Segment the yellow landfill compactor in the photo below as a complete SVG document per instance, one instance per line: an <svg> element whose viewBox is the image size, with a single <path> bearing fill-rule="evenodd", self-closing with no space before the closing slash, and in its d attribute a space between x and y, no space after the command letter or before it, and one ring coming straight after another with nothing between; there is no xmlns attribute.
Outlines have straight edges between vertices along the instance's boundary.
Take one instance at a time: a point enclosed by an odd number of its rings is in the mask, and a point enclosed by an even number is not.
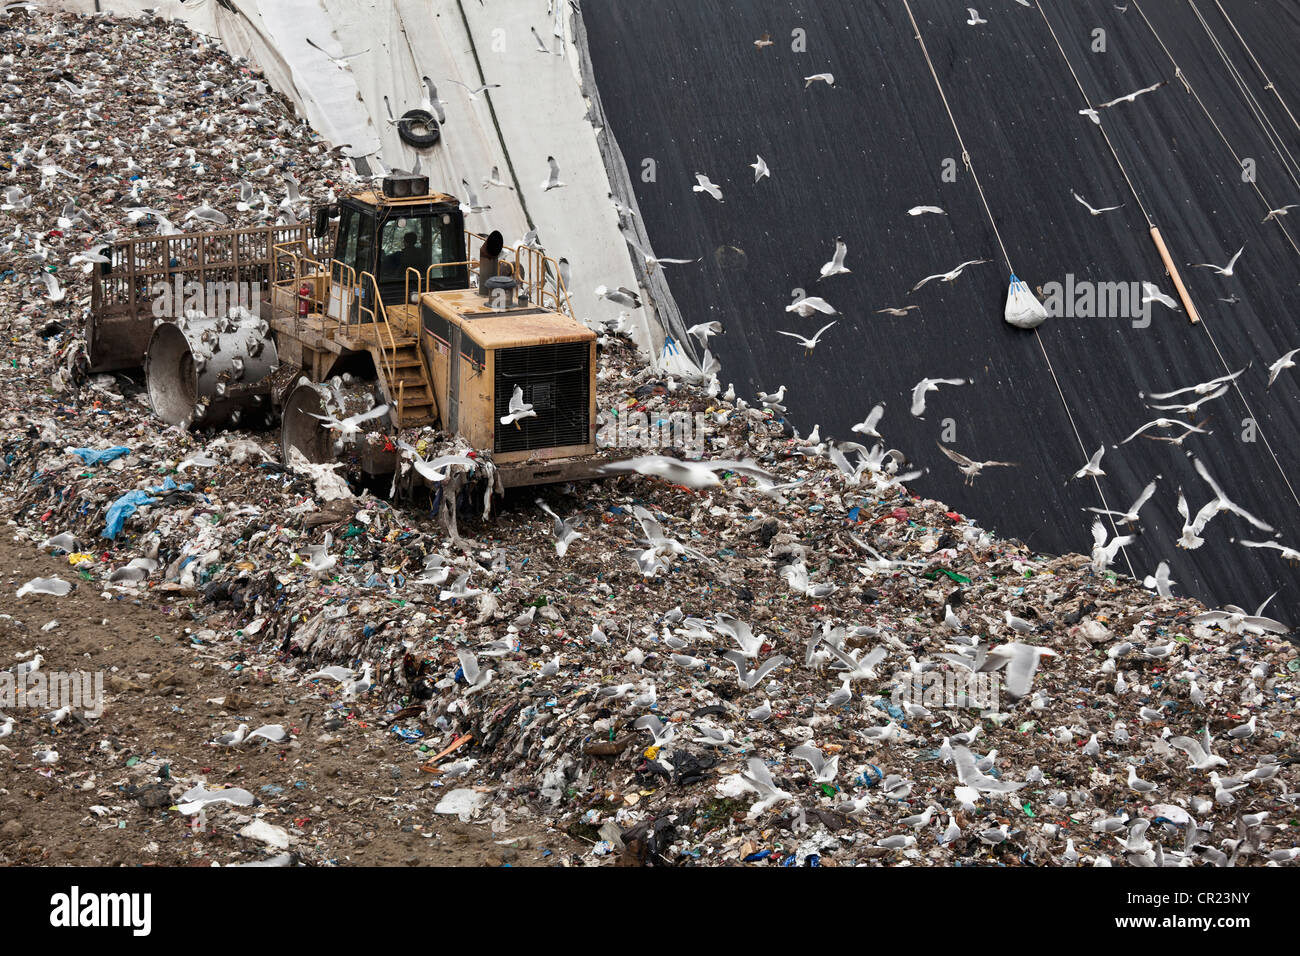
<svg viewBox="0 0 1300 956"><path fill-rule="evenodd" d="M429 191L427 177L394 173L377 189L360 192L317 210L312 223L120 240L95 275L87 347L92 371L143 365L153 411L169 423L210 428L271 423L279 414L282 452L288 460L294 447L311 462L348 461L373 476L392 473L397 465L396 431L436 425L492 456L498 488L593 477L596 470L596 335L573 316L558 264L531 246L501 247L466 229L457 199Z"/></svg>

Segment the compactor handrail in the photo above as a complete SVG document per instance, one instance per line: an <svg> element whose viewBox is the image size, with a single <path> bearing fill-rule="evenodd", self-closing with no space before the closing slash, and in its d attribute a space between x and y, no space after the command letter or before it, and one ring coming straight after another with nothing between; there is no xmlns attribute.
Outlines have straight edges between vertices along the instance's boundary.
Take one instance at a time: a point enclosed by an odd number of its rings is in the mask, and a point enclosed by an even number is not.
<svg viewBox="0 0 1300 956"><path fill-rule="evenodd" d="M374 330L375 342L379 349L384 365L390 393L396 385L397 414L395 420L400 424L403 417L404 391L403 383L397 380L396 369L396 359L397 347L381 296L376 278L371 272L363 271L360 278L363 290L368 280L374 304L373 308L358 301L358 313L365 312L370 316L371 325ZM385 347L378 330L381 324L387 337L389 346Z"/></svg>
<svg viewBox="0 0 1300 956"><path fill-rule="evenodd" d="M500 259L506 259L513 262L515 276L531 301L541 307L573 316L571 301L557 262L540 251L529 246L522 245L514 247L503 247ZM425 274L425 289L433 289L433 270L464 266L475 269L479 264L479 259L475 254L474 244L481 246L487 237L466 231L466 248L470 258L460 261L435 263L427 268ZM553 288L548 287L547 277L552 280Z"/></svg>

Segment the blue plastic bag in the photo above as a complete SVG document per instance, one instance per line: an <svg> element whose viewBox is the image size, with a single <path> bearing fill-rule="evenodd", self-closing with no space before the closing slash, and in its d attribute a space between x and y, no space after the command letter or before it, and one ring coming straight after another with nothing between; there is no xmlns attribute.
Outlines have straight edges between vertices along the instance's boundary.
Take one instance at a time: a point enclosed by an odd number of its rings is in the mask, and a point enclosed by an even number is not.
<svg viewBox="0 0 1300 956"><path fill-rule="evenodd" d="M110 462L129 454L130 448L122 445L106 449L75 448L71 451L80 457L85 465L91 466Z"/></svg>
<svg viewBox="0 0 1300 956"><path fill-rule="evenodd" d="M101 536L110 539L115 539L121 531L127 518L134 514L139 506L156 503L158 499L143 491L134 490L124 494L109 506L106 516L106 527Z"/></svg>

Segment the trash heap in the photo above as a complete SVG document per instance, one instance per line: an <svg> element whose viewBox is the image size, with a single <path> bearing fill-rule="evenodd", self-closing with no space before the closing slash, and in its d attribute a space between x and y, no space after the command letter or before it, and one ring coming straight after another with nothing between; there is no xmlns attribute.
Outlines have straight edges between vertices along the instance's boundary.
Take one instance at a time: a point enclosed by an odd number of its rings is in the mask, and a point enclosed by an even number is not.
<svg viewBox="0 0 1300 956"><path fill-rule="evenodd" d="M139 380L76 373L86 286L71 257L112 232L132 235L127 196L180 221L201 201L248 225L260 212L234 210L241 179L274 197L292 172L306 203L346 184L341 164L249 70L175 24L23 14L10 17L3 94L9 180L33 200L16 210L0 304L12 351L0 387L0 499L21 537L68 562L72 584L185 615L203 653L311 699L334 724L348 720L406 740L406 764L438 791L433 813L558 828L584 848L557 863L646 865L1179 865L1285 865L1296 856L1296 648L1245 611L1210 620L1195 600L1161 596L1086 555L1043 556L907 489L905 455L795 435L778 404L755 407L656 374L619 335L603 335L597 401L621 455L679 455L650 441L669 422L689 422L704 457L744 463L695 489L643 474L511 492L488 516L480 467L460 469L446 484L396 481L403 493L346 483L346 469L286 467L267 432L184 433L153 418ZM215 799L201 780L161 781L160 805L205 806ZM431 430L398 436L426 458L451 452L489 458ZM59 276L68 296L50 302L40 272ZM94 733L64 744L95 760ZM290 827L267 841L275 851L299 836ZM127 49L140 70L118 77ZM245 790L224 800L246 807Z"/></svg>

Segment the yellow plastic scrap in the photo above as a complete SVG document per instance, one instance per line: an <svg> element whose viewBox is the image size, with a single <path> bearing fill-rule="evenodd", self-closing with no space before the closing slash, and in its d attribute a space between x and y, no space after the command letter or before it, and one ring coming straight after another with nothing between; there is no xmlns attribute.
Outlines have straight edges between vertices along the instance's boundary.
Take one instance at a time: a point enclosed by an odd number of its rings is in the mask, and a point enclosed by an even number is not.
<svg viewBox="0 0 1300 956"><path fill-rule="evenodd" d="M93 555L86 553L71 553L68 557L68 561L70 565L75 566L86 563L94 563L95 559Z"/></svg>

